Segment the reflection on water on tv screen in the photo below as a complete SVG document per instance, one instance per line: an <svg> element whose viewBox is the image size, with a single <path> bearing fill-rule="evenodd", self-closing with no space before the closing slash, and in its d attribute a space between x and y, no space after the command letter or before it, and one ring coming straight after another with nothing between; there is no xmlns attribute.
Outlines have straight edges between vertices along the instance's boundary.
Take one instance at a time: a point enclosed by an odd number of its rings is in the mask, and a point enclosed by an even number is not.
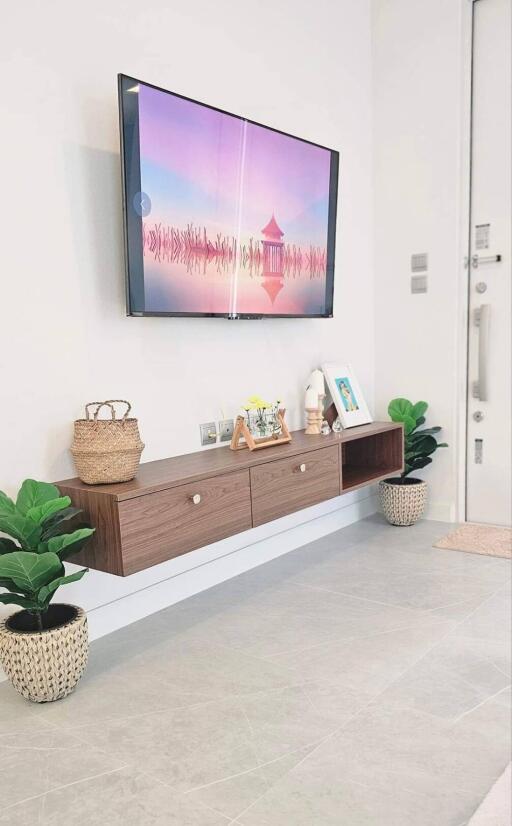
<svg viewBox="0 0 512 826"><path fill-rule="evenodd" d="M156 312L188 312L221 313L234 312L254 314L322 314L325 310L326 265L327 261L326 249L311 245L305 249L296 245L284 243L273 215L260 240L252 238L239 242L236 237L217 233L211 236L206 229L189 225L184 229L158 223L143 223L143 242L146 310Z"/></svg>

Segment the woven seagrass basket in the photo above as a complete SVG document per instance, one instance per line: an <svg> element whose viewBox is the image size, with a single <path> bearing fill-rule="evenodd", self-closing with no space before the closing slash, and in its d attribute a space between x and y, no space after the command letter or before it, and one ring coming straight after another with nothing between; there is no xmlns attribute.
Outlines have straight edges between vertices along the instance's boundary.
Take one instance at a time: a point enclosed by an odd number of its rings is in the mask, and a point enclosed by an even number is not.
<svg viewBox="0 0 512 826"><path fill-rule="evenodd" d="M89 403L85 406L85 418L74 422L74 435L71 451L79 478L86 484L103 484L128 481L134 478L137 472L144 444L140 437L137 419L128 417L131 407L129 402L122 400L109 400ZM126 410L121 419L117 419L114 404L126 404ZM98 419L100 408L109 407L111 415L111 419ZM90 408L95 405L97 406L91 418Z"/></svg>
<svg viewBox="0 0 512 826"><path fill-rule="evenodd" d="M390 524L400 526L410 526L419 520L423 514L427 503L427 483L422 480L417 480L412 484L393 484L384 479L379 484L379 494L382 511Z"/></svg>
<svg viewBox="0 0 512 826"><path fill-rule="evenodd" d="M40 703L58 700L70 694L82 676L88 660L88 631L85 611L79 607L64 605L54 605L55 608L66 609L70 619L59 626L47 630L25 632L8 627L12 617L0 621L0 662L15 689L26 699Z"/></svg>

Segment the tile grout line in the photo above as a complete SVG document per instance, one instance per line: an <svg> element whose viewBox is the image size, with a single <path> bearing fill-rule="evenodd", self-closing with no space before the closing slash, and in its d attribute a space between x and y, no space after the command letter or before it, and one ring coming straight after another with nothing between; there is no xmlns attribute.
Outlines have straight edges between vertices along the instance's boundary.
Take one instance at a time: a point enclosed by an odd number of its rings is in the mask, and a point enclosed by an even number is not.
<svg viewBox="0 0 512 826"><path fill-rule="evenodd" d="M316 644L307 648L299 649L286 650L273 654L268 657L258 657L268 663L274 663L274 658L281 657L288 654L299 654L311 651L321 647L336 644L340 645L354 642L388 634L392 634L401 631L413 630L414 626L408 625L400 625L395 627L384 630L371 632L372 633L362 634L356 636L344 637L340 639L332 638L321 643ZM453 622L449 620L438 620L439 624Z"/></svg>
<svg viewBox="0 0 512 826"><path fill-rule="evenodd" d="M462 719L487 703L491 701L498 696L511 687L511 684L509 684L486 698L451 721L450 725L453 726L455 725Z"/></svg>
<svg viewBox="0 0 512 826"><path fill-rule="evenodd" d="M50 794L57 792L69 787L77 785L105 776L117 773L129 767L128 764L109 770L88 776L47 790L39 794L30 796L4 807L0 807L0 814L14 807L27 802L41 798L45 798Z"/></svg>
<svg viewBox="0 0 512 826"><path fill-rule="evenodd" d="M182 706L169 706L135 714L119 716L108 716L98 721L83 723L74 727L62 725L56 728L57 731L61 731L77 737L81 742L90 745L86 740L80 739L79 732L92 726L98 726L104 723L112 723L136 720L153 715L166 714L176 711L181 711L206 707L212 704L226 702L235 696L222 697Z"/></svg>
<svg viewBox="0 0 512 826"><path fill-rule="evenodd" d="M442 671L444 675L451 677L457 680L470 688L478 693L482 693L483 689L476 683L469 680L457 673L455 673L446 665L442 663L437 663L437 668ZM507 686L503 686L498 692L499 693L509 687L508 683ZM502 675L508 678L509 675ZM486 698L489 699L489 696Z"/></svg>
<svg viewBox="0 0 512 826"><path fill-rule="evenodd" d="M330 593L361 601L379 605L384 607L393 608L414 613L420 613L432 616L433 612L445 610L469 600L463 600L459 602L451 603L433 608L415 608L408 606L404 606L397 603L389 602L383 602L366 597L359 596L346 592L332 589L321 586L310 586L301 584L301 586L310 590ZM494 591L483 598L483 602L490 597L495 595L498 591ZM505 586L499 586L499 590ZM483 603L479 602L478 607ZM474 612L472 611L468 616Z"/></svg>
<svg viewBox="0 0 512 826"><path fill-rule="evenodd" d="M500 668L497 664L487 657L483 655L482 659L490 665L499 673L509 679L510 679L511 675L511 673L507 673Z"/></svg>
<svg viewBox="0 0 512 826"><path fill-rule="evenodd" d="M416 790L403 787L402 788L411 794L429 797L429 793L425 791ZM452 786L452 791L467 793L474 791L470 788L458 785ZM398 770L386 769L382 769L384 775L395 775L398 777L402 777L403 772ZM425 771L418 771L416 768L416 776L419 775L424 778L428 778L430 777ZM485 775L478 775L478 778L488 783L488 777Z"/></svg>
<svg viewBox="0 0 512 826"><path fill-rule="evenodd" d="M359 596L349 593L328 588L321 586L314 586L303 583L298 583L301 587L309 590L330 593L360 601L378 605L385 607L399 609L399 610L411 612L416 611L425 611L425 609L416 609L401 605L389 602L384 602L366 597Z"/></svg>
<svg viewBox="0 0 512 826"><path fill-rule="evenodd" d="M187 790L182 794L186 795L211 787L242 776L247 775L280 761L284 758L300 752L309 747L317 745L320 741L316 740L298 748L282 754L277 757L260 764L253 767L222 778L203 785L197 786Z"/></svg>
<svg viewBox="0 0 512 826"><path fill-rule="evenodd" d="M228 826L233 823L233 821L230 816L226 815L221 811L213 808L203 803L200 803L201 808L225 819Z"/></svg>

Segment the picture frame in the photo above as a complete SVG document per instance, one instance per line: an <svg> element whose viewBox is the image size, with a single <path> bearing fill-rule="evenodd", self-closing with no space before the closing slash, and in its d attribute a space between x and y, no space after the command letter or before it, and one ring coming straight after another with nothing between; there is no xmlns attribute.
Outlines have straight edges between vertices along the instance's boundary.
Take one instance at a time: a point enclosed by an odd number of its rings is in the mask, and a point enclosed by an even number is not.
<svg viewBox="0 0 512 826"><path fill-rule="evenodd" d="M373 419L363 395L360 385L349 364L337 363L324 363L322 368L332 399L343 427L348 428L360 425L371 423Z"/></svg>

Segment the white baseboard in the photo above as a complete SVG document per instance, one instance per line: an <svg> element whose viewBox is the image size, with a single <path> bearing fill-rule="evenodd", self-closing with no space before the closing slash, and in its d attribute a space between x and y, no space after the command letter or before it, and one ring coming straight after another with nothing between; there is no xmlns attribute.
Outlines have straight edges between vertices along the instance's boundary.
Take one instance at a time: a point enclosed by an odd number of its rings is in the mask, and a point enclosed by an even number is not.
<svg viewBox="0 0 512 826"><path fill-rule="evenodd" d="M66 586L65 601L83 606L87 610L90 640L97 639L240 574L373 514L377 509L377 498L373 487L336 498L197 550L126 578L118 577L92 570L82 581ZM0 681L6 678L0 668ZM71 573L77 566L67 565Z"/></svg>
<svg viewBox="0 0 512 826"><path fill-rule="evenodd" d="M455 506L454 504L439 502L432 502L427 505L425 516L426 519L435 521L448 522L452 523L457 521L456 517Z"/></svg>

